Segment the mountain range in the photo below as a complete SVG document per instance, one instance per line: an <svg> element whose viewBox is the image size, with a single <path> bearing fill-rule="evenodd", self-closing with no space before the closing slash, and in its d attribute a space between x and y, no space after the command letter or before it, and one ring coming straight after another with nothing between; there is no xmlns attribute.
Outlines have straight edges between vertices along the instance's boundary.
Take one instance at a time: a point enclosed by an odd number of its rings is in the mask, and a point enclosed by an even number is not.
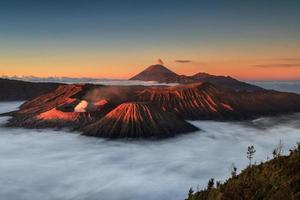
<svg viewBox="0 0 300 200"><path fill-rule="evenodd" d="M162 65L152 65L131 79L132 80L152 81L172 83L178 83L174 86L163 85L155 86L132 85L128 86L111 86L92 84L34 83L14 80L0 79L1 100L23 100L28 99L17 112L9 113L12 117L6 125L15 127L38 128L46 128L50 127L59 128L66 127L79 131L84 135L90 136L115 138L122 137L135 137L158 138L169 137L179 134L200 130L185 120L242 120L261 116L295 112L300 111L300 95L265 89L239 81L227 76L215 76L204 73L199 73L192 76L178 75Z"/></svg>
<svg viewBox="0 0 300 200"><path fill-rule="evenodd" d="M185 120L243 120L260 116L280 114L300 111L300 95L263 89L235 80L229 84L230 77L213 77L211 81L198 81L170 86L145 86L141 85L123 86L112 86L89 84L62 84L49 92L47 87L43 94L33 97L22 105L19 110L9 114L13 117L8 121L7 126L32 128L45 128L52 127L57 128L68 127L72 130L80 131L83 135L101 137L117 138L121 137L148 138L161 138L174 136L178 134L192 132L200 129ZM163 66L154 65L150 67L135 77L146 80L166 80L171 78L179 80L177 75ZM195 75L199 80L212 75L199 75ZM241 84L245 84L248 89L241 89ZM219 84L224 78L227 85Z"/></svg>
<svg viewBox="0 0 300 200"><path fill-rule="evenodd" d="M194 83L209 82L221 87L227 88L240 91L242 90L253 91L258 91L263 90L263 88L237 80L229 76L218 76L212 75L205 73L198 73L194 75L190 76L183 75L179 75L164 66L160 64L155 64L157 65L152 65L147 68L138 74L129 79L131 80L152 81L156 81L162 83L172 83L187 84Z"/></svg>

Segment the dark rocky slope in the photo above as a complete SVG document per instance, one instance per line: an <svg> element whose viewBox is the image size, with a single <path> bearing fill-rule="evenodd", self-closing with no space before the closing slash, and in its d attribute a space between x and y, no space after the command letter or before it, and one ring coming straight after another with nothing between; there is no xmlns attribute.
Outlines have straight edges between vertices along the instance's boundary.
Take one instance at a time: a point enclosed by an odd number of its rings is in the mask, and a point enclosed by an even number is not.
<svg viewBox="0 0 300 200"><path fill-rule="evenodd" d="M264 90L264 89L255 85L249 84L235 79L229 76L218 76L205 73L198 73L189 77L195 81L206 82L214 83L213 84L220 87L223 87L236 90L237 91L244 91L242 90L251 91L260 91Z"/></svg>
<svg viewBox="0 0 300 200"><path fill-rule="evenodd" d="M219 89L209 83L202 84L197 84L181 85L170 87L156 87L148 88L140 92L136 97L136 101L150 102L155 104L163 110L166 111L175 113L176 115L186 119L220 119L234 117L240 117L238 112L233 109L231 105L227 104L226 100L227 99L223 100Z"/></svg>
<svg viewBox="0 0 300 200"><path fill-rule="evenodd" d="M31 99L42 94L52 91L60 85L62 85L63 84L53 83L43 83L27 82L23 81L6 79L0 78L0 89L1 93L0 97L0 101L19 101Z"/></svg>
<svg viewBox="0 0 300 200"><path fill-rule="evenodd" d="M120 105L98 121L88 126L83 129L83 133L84 135L100 137L109 137L111 138L128 137L136 138L141 137L151 137L160 138L173 136L180 133L185 133L195 131L199 129L190 124L184 121L179 119L171 113L165 112L161 110L157 109L153 106L145 103L128 102Z"/></svg>
<svg viewBox="0 0 300 200"><path fill-rule="evenodd" d="M9 120L7 126L17 126L29 128L61 127L70 126L74 126L79 123L93 121L89 113L80 113L74 112L74 107L81 102L79 101L81 100L71 97L83 90L87 86L81 85L61 85L55 90L46 94L41 95L33 99L22 104L17 112L13 113L13 118Z"/></svg>
<svg viewBox="0 0 300 200"><path fill-rule="evenodd" d="M253 92L228 90L216 86L210 83L198 84L180 85L172 87L150 87L140 92L135 98L135 101L150 102L167 111L172 112L181 117L187 119L197 120L201 119L224 120L230 120L235 119L237 120L251 118L257 116L293 112L300 111L300 95L273 91L257 91Z"/></svg>
<svg viewBox="0 0 300 200"><path fill-rule="evenodd" d="M295 149L290 151L290 156L277 156L270 161L258 165L254 165L243 170L241 174L232 177L223 184L215 186L211 183L207 189L193 193L190 193L187 200L263 200L300 200L300 145Z"/></svg>

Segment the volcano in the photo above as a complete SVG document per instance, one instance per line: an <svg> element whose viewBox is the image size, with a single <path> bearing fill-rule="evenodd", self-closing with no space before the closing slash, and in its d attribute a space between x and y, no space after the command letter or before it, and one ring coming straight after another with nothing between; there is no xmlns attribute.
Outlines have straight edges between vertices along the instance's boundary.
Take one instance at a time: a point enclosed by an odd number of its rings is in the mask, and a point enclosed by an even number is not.
<svg viewBox="0 0 300 200"><path fill-rule="evenodd" d="M198 129L185 120L219 120L223 121L232 120L240 120L251 119L262 116L288 113L300 111L300 95L291 93L280 92L269 90L253 91L241 90L239 91L226 88L207 82L202 83L182 84L174 86L109 86L86 84L79 84L61 85L55 90L46 94L41 95L23 104L18 111L11 113L12 117L8 121L7 126L32 128L40 128L51 127L55 128L70 127L74 130L80 131L83 135L99 137L120 138L120 137L131 138L159 138L170 137L182 133L192 132Z"/></svg>
<svg viewBox="0 0 300 200"><path fill-rule="evenodd" d="M206 73L198 73L194 75L190 76L184 75L179 75L162 65L152 65L146 69L130 79L130 80L151 81L155 81L161 83L172 83L185 84L198 83L209 82L214 84L214 85L233 90L240 91L260 91L264 90L263 88L243 82L235 79L229 76L219 76L213 75Z"/></svg>
<svg viewBox="0 0 300 200"><path fill-rule="evenodd" d="M135 76L129 79L131 80L135 80L150 81L154 81L163 82L169 79L173 79L177 77L178 77L178 75L164 66L159 64L155 64L157 65L152 65L147 68Z"/></svg>
<svg viewBox="0 0 300 200"><path fill-rule="evenodd" d="M179 119L171 113L165 112L161 110L157 109L153 106L148 104L135 102L128 102L120 105L109 113L99 121L84 128L83 131L83 135L102 137L116 138L123 137L130 137L134 138L143 137L151 137L160 138L173 136L179 133L185 133L195 131L199 129L184 121Z"/></svg>

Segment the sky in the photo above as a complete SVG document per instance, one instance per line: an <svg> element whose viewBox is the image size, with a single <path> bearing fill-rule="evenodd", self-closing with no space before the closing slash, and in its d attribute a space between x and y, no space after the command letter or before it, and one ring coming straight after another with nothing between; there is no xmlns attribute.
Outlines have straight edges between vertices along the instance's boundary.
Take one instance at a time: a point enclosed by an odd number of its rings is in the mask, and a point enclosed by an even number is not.
<svg viewBox="0 0 300 200"><path fill-rule="evenodd" d="M52 76L107 78L129 78L152 64L156 64L158 58L162 59L167 67L179 74L191 75L198 72L205 72L218 75L229 75L239 79L248 80L300 80L300 1L294 0L254 0L250 1L228 0L195 1L191 0L180 1L172 0L157 1L135 0L103 0L99 1L85 0L25 0L2 0L0 4L0 75L29 75L45 77Z"/></svg>

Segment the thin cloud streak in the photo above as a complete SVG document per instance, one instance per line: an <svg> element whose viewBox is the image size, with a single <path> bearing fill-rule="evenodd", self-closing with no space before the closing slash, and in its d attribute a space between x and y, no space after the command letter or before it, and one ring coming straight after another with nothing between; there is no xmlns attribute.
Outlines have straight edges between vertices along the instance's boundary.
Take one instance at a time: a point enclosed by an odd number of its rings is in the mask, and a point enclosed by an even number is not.
<svg viewBox="0 0 300 200"><path fill-rule="evenodd" d="M189 60L175 60L175 62L180 63L191 63L193 61Z"/></svg>
<svg viewBox="0 0 300 200"><path fill-rule="evenodd" d="M289 64L285 63L283 64L265 64L255 65L255 67L264 68L295 68L300 67L300 63Z"/></svg>
<svg viewBox="0 0 300 200"><path fill-rule="evenodd" d="M295 62L300 61L300 58L281 58L280 60L284 61Z"/></svg>

